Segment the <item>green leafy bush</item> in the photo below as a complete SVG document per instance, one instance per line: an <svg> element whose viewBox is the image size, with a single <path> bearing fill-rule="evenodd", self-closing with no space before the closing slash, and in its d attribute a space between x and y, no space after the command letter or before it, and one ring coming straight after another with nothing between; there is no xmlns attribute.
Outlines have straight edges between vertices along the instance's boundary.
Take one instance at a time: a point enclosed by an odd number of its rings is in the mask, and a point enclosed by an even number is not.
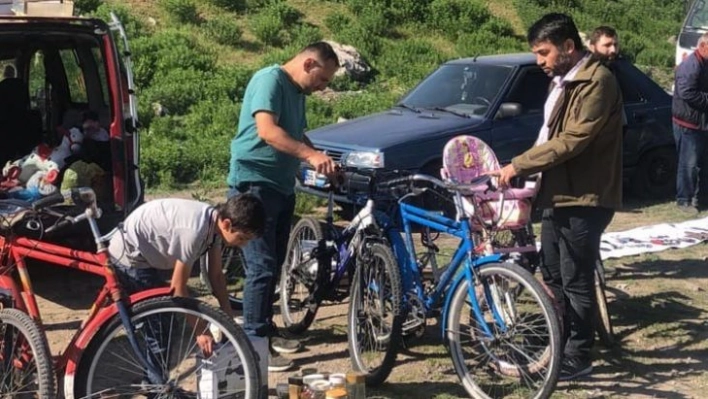
<svg viewBox="0 0 708 399"><path fill-rule="evenodd" d="M300 18L302 17L302 13L295 8L289 4L285 2L274 2L267 5L261 12L271 13L281 20L285 28L290 27L299 22Z"/></svg>
<svg viewBox="0 0 708 399"><path fill-rule="evenodd" d="M339 12L334 12L329 14L325 17L324 22L325 26L333 33L341 31L349 27L352 23L351 18L344 14Z"/></svg>
<svg viewBox="0 0 708 399"><path fill-rule="evenodd" d="M233 46L238 44L242 38L243 31L236 21L231 17L227 15L218 15L206 21L204 28L206 34L220 44Z"/></svg>
<svg viewBox="0 0 708 399"><path fill-rule="evenodd" d="M80 15L82 14L91 13L97 10L99 6L103 4L103 0L74 0L75 13Z"/></svg>
<svg viewBox="0 0 708 399"><path fill-rule="evenodd" d="M190 107L205 98L205 83L211 75L204 72L191 69L173 69L164 74L156 75L152 85L141 93L143 99L150 104L156 102L161 104L167 108L172 115L182 115L186 113Z"/></svg>
<svg viewBox="0 0 708 399"><path fill-rule="evenodd" d="M208 0L213 4L218 7L225 9L225 10L240 13L246 10L247 6L246 0Z"/></svg>
<svg viewBox="0 0 708 399"><path fill-rule="evenodd" d="M373 65L380 74L387 77L387 80L403 87L410 88L423 78L441 63L446 60L446 56L425 39L408 39L399 41L388 41L382 51L380 56L376 59Z"/></svg>
<svg viewBox="0 0 708 399"><path fill-rule="evenodd" d="M288 30L288 33L290 38L289 43L293 46L303 48L308 45L315 42L319 41L323 39L323 35L321 31L317 26L308 24L298 24Z"/></svg>
<svg viewBox="0 0 708 399"><path fill-rule="evenodd" d="M476 31L482 25L490 19L491 15L485 3L480 0L433 0L430 6L430 17L428 21L431 27L438 30L449 38L454 40L461 33L470 33Z"/></svg>
<svg viewBox="0 0 708 399"><path fill-rule="evenodd" d="M254 36L265 45L276 46L280 46L282 43L282 32L286 26L283 20L282 20L274 13L265 11L261 11L250 19L249 24L250 29Z"/></svg>
<svg viewBox="0 0 708 399"><path fill-rule="evenodd" d="M138 88L146 88L151 85L154 76L163 75L174 69L190 69L198 71L212 71L216 66L217 55L214 51L199 44L187 30L168 29L151 36L140 37L131 42L132 50L135 55L134 64L135 81Z"/></svg>
<svg viewBox="0 0 708 399"><path fill-rule="evenodd" d="M162 8L173 18L179 23L190 24L197 24L200 22L199 13L196 4L193 0L160 0L159 3Z"/></svg>
<svg viewBox="0 0 708 399"><path fill-rule="evenodd" d="M143 20L138 16L134 15L128 6L117 3L103 3L94 11L93 16L108 22L111 21L111 12L115 13L118 18L121 22L127 34L131 38L136 38L144 35L148 33L148 29Z"/></svg>

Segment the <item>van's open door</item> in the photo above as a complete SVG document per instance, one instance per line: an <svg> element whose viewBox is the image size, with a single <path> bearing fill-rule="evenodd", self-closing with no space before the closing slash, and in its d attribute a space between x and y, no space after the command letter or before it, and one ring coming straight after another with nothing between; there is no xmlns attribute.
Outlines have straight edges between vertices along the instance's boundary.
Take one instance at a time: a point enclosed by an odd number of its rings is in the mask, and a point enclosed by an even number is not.
<svg viewBox="0 0 708 399"><path fill-rule="evenodd" d="M126 89L123 94L124 125L126 140L132 141L132 147L128 151L132 153L130 157L131 161L129 165L126 165L125 175L125 182L134 184L134 195L130 195L132 190L126 189L124 194L126 199L125 208L128 212L135 208L142 201L143 195L142 181L139 174L140 156L140 144L138 131L139 127L137 107L137 99L135 93L135 88L132 69L132 58L127 36L124 27L118 18L115 13L111 12L111 20L109 24L110 29L119 37L122 42L123 47L120 52L121 60L121 66L120 70L121 74L122 85Z"/></svg>

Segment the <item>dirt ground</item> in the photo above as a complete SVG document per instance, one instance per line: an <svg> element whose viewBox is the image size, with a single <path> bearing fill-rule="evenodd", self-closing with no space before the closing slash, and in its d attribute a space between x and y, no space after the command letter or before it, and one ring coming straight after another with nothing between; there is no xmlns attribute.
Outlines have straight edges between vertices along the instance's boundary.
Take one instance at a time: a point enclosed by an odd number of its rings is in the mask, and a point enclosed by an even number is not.
<svg viewBox="0 0 708 399"><path fill-rule="evenodd" d="M554 398L656 398L683 399L708 397L708 299L705 292L708 281L708 245L702 244L683 250L672 250L654 254L621 259L608 262L610 312L613 318L618 344L610 349L597 346L597 359L593 376L576 382L559 384ZM431 319L426 335L400 354L393 372L384 387L368 390L369 397L387 398L458 398L467 396L458 382L448 355L439 339L440 331ZM31 270L52 353L60 353L83 318L101 281L81 273L54 267L41 266ZM349 368L345 319L347 308L346 304L324 304L313 326L302 338L306 348L293 356L297 368L288 372L269 374L270 388L305 367L314 367L321 371L346 372ZM610 229L619 230L654 223L687 219L686 215L677 215L670 205L632 206L616 216Z"/></svg>

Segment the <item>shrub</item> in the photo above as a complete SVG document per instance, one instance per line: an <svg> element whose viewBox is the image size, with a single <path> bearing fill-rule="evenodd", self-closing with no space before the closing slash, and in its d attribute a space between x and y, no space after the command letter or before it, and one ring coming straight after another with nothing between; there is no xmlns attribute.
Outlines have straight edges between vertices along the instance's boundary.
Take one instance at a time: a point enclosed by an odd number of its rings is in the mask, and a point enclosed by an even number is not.
<svg viewBox="0 0 708 399"><path fill-rule="evenodd" d="M266 45L274 46L278 46L282 44L282 37L281 32L285 27L285 22L272 12L262 11L251 18L249 22L251 31L257 39Z"/></svg>
<svg viewBox="0 0 708 399"><path fill-rule="evenodd" d="M460 35L456 45L456 49L459 56L466 57L489 54L499 54L523 51L527 51L528 47L524 41L513 37L500 36L488 31L481 30L477 32Z"/></svg>
<svg viewBox="0 0 708 399"><path fill-rule="evenodd" d="M99 6L103 4L103 0L75 0L74 3L75 9L75 13L80 15L81 14L91 13L97 10Z"/></svg>
<svg viewBox="0 0 708 399"><path fill-rule="evenodd" d="M355 46L364 57L370 59L379 54L382 44L382 40L378 37L372 34L359 24L355 23L340 31L334 33L335 40L343 44L347 44Z"/></svg>
<svg viewBox="0 0 708 399"><path fill-rule="evenodd" d="M247 5L245 0L210 0L210 2L216 6L229 11L240 13L246 10Z"/></svg>
<svg viewBox="0 0 708 399"><path fill-rule="evenodd" d="M335 12L327 15L324 20L325 25L330 31L334 33L339 32L349 27L352 23L351 18L344 14L339 12Z"/></svg>
<svg viewBox="0 0 708 399"><path fill-rule="evenodd" d="M292 46L296 46L302 48L312 43L322 40L323 36L321 30L316 26L308 24L297 24L288 31L290 38L289 42Z"/></svg>
<svg viewBox="0 0 708 399"><path fill-rule="evenodd" d="M391 26L391 18L385 7L382 3L375 3L364 8L360 14L358 20L359 24L363 30L368 32L370 35L379 37L388 36Z"/></svg>
<svg viewBox="0 0 708 399"><path fill-rule="evenodd" d="M392 81L406 88L412 87L442 62L447 58L444 54L427 41L423 39L409 39L401 41L389 41L382 51L380 56L375 61L374 66L386 81Z"/></svg>
<svg viewBox="0 0 708 399"><path fill-rule="evenodd" d="M146 88L151 85L154 76L163 75L174 69L191 69L199 71L211 71L216 67L216 52L198 44L194 38L186 31L174 29L168 29L151 36L140 37L131 42L133 53L135 54L134 69L136 85L140 88Z"/></svg>
<svg viewBox="0 0 708 399"><path fill-rule="evenodd" d="M159 4L165 11L179 23L190 24L198 24L200 21L199 15L196 4L193 0L160 0Z"/></svg>
<svg viewBox="0 0 708 399"><path fill-rule="evenodd" d="M210 75L204 72L191 69L173 69L164 74L156 75L153 84L142 93L142 97L150 104L157 102L163 105L170 111L171 115L181 115L186 113L191 106L204 99L205 85Z"/></svg>
<svg viewBox="0 0 708 399"><path fill-rule="evenodd" d="M121 22L128 35L131 38L137 38L147 33L147 29L143 20L139 17L133 14L131 10L126 6L122 4L112 3L111 4L103 3L94 11L93 16L106 21L111 21L111 12L115 13L118 18Z"/></svg>
<svg viewBox="0 0 708 399"><path fill-rule="evenodd" d="M506 20L497 17L491 16L488 21L481 26L480 31L488 31L496 35L501 36L514 36L514 29L512 25Z"/></svg>
<svg viewBox="0 0 708 399"><path fill-rule="evenodd" d="M454 39L461 33L469 33L478 30L481 25L488 21L491 15L484 3L479 0L434 0L430 5L430 17L428 20L431 26L441 32L449 38Z"/></svg>
<svg viewBox="0 0 708 399"><path fill-rule="evenodd" d="M236 21L230 16L219 15L209 20L204 24L204 28L207 35L218 43L224 45L229 45L233 46L239 43L242 36L243 31Z"/></svg>
<svg viewBox="0 0 708 399"><path fill-rule="evenodd" d="M299 22L300 18L302 17L302 13L298 10L292 6L287 3L283 2L274 2L267 5L262 11L263 12L271 13L281 20L286 29L287 28L290 27Z"/></svg>

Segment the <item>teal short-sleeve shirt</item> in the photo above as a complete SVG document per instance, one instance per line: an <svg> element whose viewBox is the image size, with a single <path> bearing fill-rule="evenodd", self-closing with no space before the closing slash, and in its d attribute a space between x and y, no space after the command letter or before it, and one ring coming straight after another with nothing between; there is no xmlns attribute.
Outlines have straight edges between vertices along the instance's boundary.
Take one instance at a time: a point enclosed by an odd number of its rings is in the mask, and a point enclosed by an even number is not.
<svg viewBox="0 0 708 399"><path fill-rule="evenodd" d="M295 139L301 142L306 128L305 103L305 96L277 64L262 69L255 73L248 84L244 96L240 113L237 134L231 142L231 156L229 173L227 182L230 187L245 183L256 183L268 185L285 194L293 194L295 179L300 163L298 158L277 150L269 145L258 136L255 121L255 114L264 111L276 114L276 123Z"/></svg>

